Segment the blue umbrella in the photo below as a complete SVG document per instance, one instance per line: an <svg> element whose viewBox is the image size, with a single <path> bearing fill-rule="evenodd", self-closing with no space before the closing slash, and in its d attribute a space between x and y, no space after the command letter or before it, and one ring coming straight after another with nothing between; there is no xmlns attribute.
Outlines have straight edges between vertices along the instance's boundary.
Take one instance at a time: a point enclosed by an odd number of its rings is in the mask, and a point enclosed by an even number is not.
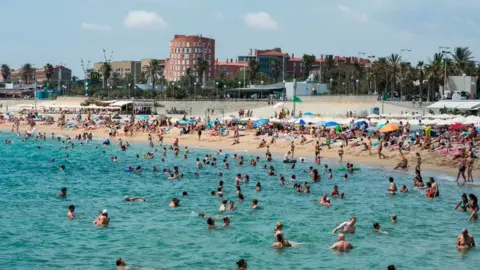
<svg viewBox="0 0 480 270"><path fill-rule="evenodd" d="M381 123L377 125L376 128L379 129L383 127L384 125L385 127L385 123Z"/></svg>
<svg viewBox="0 0 480 270"><path fill-rule="evenodd" d="M357 123L356 121L356 126L360 126L364 125L366 129L367 128L368 128L369 125L368 124L366 121L358 121Z"/></svg>
<svg viewBox="0 0 480 270"><path fill-rule="evenodd" d="M315 123L318 127L319 126L325 125L326 122L322 120Z"/></svg>
<svg viewBox="0 0 480 270"><path fill-rule="evenodd" d="M190 122L188 121L190 120L182 119L176 122L179 124L189 124Z"/></svg>
<svg viewBox="0 0 480 270"><path fill-rule="evenodd" d="M148 118L148 116L146 115L141 115L137 117L141 120L147 120Z"/></svg>
<svg viewBox="0 0 480 270"><path fill-rule="evenodd" d="M330 121L325 123L325 127L332 127L340 125L338 123L333 121Z"/></svg>
<svg viewBox="0 0 480 270"><path fill-rule="evenodd" d="M269 119L260 119L253 122L253 127L256 128L257 128L266 124L269 122Z"/></svg>
<svg viewBox="0 0 480 270"><path fill-rule="evenodd" d="M300 119L296 119L294 122L295 124L299 124L304 125L306 123L303 119L299 118Z"/></svg>
<svg viewBox="0 0 480 270"><path fill-rule="evenodd" d="M312 116L315 115L311 112L305 112L304 115L307 116Z"/></svg>

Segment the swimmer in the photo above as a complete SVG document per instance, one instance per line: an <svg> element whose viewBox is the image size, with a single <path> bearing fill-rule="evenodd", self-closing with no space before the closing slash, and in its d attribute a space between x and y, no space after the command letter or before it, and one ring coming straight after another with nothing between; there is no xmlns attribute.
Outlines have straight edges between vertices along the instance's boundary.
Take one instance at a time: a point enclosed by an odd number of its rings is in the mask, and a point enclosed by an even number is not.
<svg viewBox="0 0 480 270"><path fill-rule="evenodd" d="M253 210L258 209L259 209L258 202L258 200L257 199L253 199L252 202L252 209L255 209Z"/></svg>
<svg viewBox="0 0 480 270"><path fill-rule="evenodd" d="M391 217L391 223L394 224L397 222L397 217L394 213Z"/></svg>
<svg viewBox="0 0 480 270"><path fill-rule="evenodd" d="M381 231L381 227L379 223L377 222L376 221L373 225L373 230L378 233L381 234L388 235L388 233L384 231Z"/></svg>
<svg viewBox="0 0 480 270"><path fill-rule="evenodd" d="M202 169L203 167L203 165L199 158L196 159L197 163L197 169Z"/></svg>
<svg viewBox="0 0 480 270"><path fill-rule="evenodd" d="M157 167L155 166L152 167L152 172L157 172Z"/></svg>
<svg viewBox="0 0 480 270"><path fill-rule="evenodd" d="M281 222L277 222L275 227L274 230L274 236L276 237L277 234L281 234L283 229L283 223Z"/></svg>
<svg viewBox="0 0 480 270"><path fill-rule="evenodd" d="M348 181L348 175L346 173L344 176L344 181Z"/></svg>
<svg viewBox="0 0 480 270"><path fill-rule="evenodd" d="M335 185L332 192L331 191L331 196L334 197L339 197L340 193L339 192L338 187L339 186Z"/></svg>
<svg viewBox="0 0 480 270"><path fill-rule="evenodd" d="M219 211L225 211L227 207L227 200L223 200L221 205L219 209Z"/></svg>
<svg viewBox="0 0 480 270"><path fill-rule="evenodd" d="M332 179L333 176L331 168L329 168L328 171L328 179Z"/></svg>
<svg viewBox="0 0 480 270"><path fill-rule="evenodd" d="M466 212L469 204L469 199L468 201L467 194L465 193L463 193L461 197L461 199L457 204L455 208L455 210L461 211L462 212Z"/></svg>
<svg viewBox="0 0 480 270"><path fill-rule="evenodd" d="M400 191L402 193L408 193L408 187L407 189L406 185L402 185L402 187Z"/></svg>
<svg viewBox="0 0 480 270"><path fill-rule="evenodd" d="M180 202L177 198L173 198L171 202L169 203L169 207L172 208L180 207L179 206L179 202Z"/></svg>
<svg viewBox="0 0 480 270"><path fill-rule="evenodd" d="M280 248L292 247L292 244L290 243L285 239L284 238L282 233L278 233L277 235L276 233L276 238L277 242L273 243L271 247Z"/></svg>
<svg viewBox="0 0 480 270"><path fill-rule="evenodd" d="M280 186L285 186L285 177L282 175L280 175Z"/></svg>
<svg viewBox="0 0 480 270"><path fill-rule="evenodd" d="M187 191L183 191L182 194L183 197L188 197L188 192Z"/></svg>
<svg viewBox="0 0 480 270"><path fill-rule="evenodd" d="M458 249L463 250L467 250L473 247L475 247L475 242L473 236L470 234L469 234L467 229L463 229L461 234L457 239L457 243L456 245Z"/></svg>
<svg viewBox="0 0 480 270"><path fill-rule="evenodd" d="M127 265L122 258L120 258L116 260L116 264L117 270L124 270Z"/></svg>
<svg viewBox="0 0 480 270"><path fill-rule="evenodd" d="M223 220L224 222L223 227L228 227L230 224L230 218L228 217L224 217Z"/></svg>
<svg viewBox="0 0 480 270"><path fill-rule="evenodd" d="M238 200L241 204L244 200L244 197L242 193L239 193L238 196Z"/></svg>
<svg viewBox="0 0 480 270"><path fill-rule="evenodd" d="M128 202L133 202L139 200L146 201L146 199L142 197L134 197L130 198L129 196L125 196L124 200Z"/></svg>
<svg viewBox="0 0 480 270"><path fill-rule="evenodd" d="M335 234L338 230L343 229L343 233L355 233L355 229L356 229L355 225L356 221L356 217L352 216L349 221L343 222L332 231L332 234Z"/></svg>
<svg viewBox="0 0 480 270"><path fill-rule="evenodd" d="M343 234L339 234L338 237L338 241L328 249L339 251L337 252L346 252L352 249L353 249L353 247L351 243L345 240L345 235Z"/></svg>
<svg viewBox="0 0 480 270"><path fill-rule="evenodd" d="M230 201L229 205L227 210L230 211L235 211L236 208L235 207L234 201Z"/></svg>
<svg viewBox="0 0 480 270"><path fill-rule="evenodd" d="M69 219L73 219L77 217L74 215L75 207L73 204L71 204L68 209L67 216Z"/></svg>
<svg viewBox="0 0 480 270"><path fill-rule="evenodd" d="M246 260L242 259L240 259L237 263L236 261L237 266L237 270L247 270L247 264Z"/></svg>
<svg viewBox="0 0 480 270"><path fill-rule="evenodd" d="M331 206L331 204L329 198L328 198L326 193L325 192L322 196L322 198L317 202L320 204L326 206Z"/></svg>
<svg viewBox="0 0 480 270"><path fill-rule="evenodd" d="M57 192L57 196L60 197L66 198L67 196L67 188L65 187L64 186L58 194Z"/></svg>
<svg viewBox="0 0 480 270"><path fill-rule="evenodd" d="M393 177L389 177L390 186L389 187L387 190L388 191L392 194L395 194L397 191L397 187L395 183L394 184L394 179Z"/></svg>
<svg viewBox="0 0 480 270"><path fill-rule="evenodd" d="M140 173L142 172L142 170L141 166L137 166L135 170L135 172Z"/></svg>
<svg viewBox="0 0 480 270"><path fill-rule="evenodd" d="M208 217L207 222L207 228L210 229L217 229L217 226L215 225L215 221L212 217Z"/></svg>
<svg viewBox="0 0 480 270"><path fill-rule="evenodd" d="M99 213L99 215L96 220L95 220L92 222L98 226L105 226L109 224L110 218L108 216L108 212L105 208L103 211Z"/></svg>
<svg viewBox="0 0 480 270"><path fill-rule="evenodd" d="M65 170L66 166L65 168L65 165L61 165L60 168L61 171Z"/></svg>
<svg viewBox="0 0 480 270"><path fill-rule="evenodd" d="M256 191L259 192L260 192L262 188L260 182L257 182L256 187Z"/></svg>

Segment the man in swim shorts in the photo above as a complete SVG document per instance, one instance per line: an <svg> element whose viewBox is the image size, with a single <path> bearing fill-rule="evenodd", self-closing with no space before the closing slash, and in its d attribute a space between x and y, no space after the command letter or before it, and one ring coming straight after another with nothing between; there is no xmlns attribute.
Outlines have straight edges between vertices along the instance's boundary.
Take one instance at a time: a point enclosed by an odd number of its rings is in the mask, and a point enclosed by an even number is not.
<svg viewBox="0 0 480 270"><path fill-rule="evenodd" d="M395 183L394 184L394 180L393 177L390 177L389 180L390 184L389 189L386 190L393 194L395 194L397 191L397 187Z"/></svg>
<svg viewBox="0 0 480 270"><path fill-rule="evenodd" d="M464 228L460 236L458 236L457 240L457 244L456 244L458 249L462 249L463 250L475 247L475 243L474 239L472 235L468 233L468 230Z"/></svg>

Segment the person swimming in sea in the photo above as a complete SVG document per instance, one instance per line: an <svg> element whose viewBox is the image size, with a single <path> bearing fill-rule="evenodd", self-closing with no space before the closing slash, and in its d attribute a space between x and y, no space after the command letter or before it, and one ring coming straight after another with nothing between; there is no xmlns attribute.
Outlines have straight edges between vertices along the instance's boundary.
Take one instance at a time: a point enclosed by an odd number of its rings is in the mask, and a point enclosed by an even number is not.
<svg viewBox="0 0 480 270"><path fill-rule="evenodd" d="M469 201L466 193L463 193L461 197L461 199L457 204L455 208L455 210L462 211L460 212L465 212L467 211L467 207L469 203Z"/></svg>
<svg viewBox="0 0 480 270"><path fill-rule="evenodd" d="M70 220L71 219L77 218L76 217L74 213L75 209L75 205L71 204L68 209L67 216Z"/></svg>
<svg viewBox="0 0 480 270"><path fill-rule="evenodd" d="M66 198L67 196L67 188L65 187L64 186L58 194L57 192L57 196L60 197Z"/></svg>
<svg viewBox="0 0 480 270"><path fill-rule="evenodd" d="M174 208L179 207L180 200L176 198L174 198L170 201L169 206L170 208Z"/></svg>
<svg viewBox="0 0 480 270"><path fill-rule="evenodd" d="M461 235L458 236L456 246L459 249L463 251L475 247L475 242L474 237L470 234L466 228L465 227L462 231Z"/></svg>
<svg viewBox="0 0 480 270"><path fill-rule="evenodd" d="M96 220L95 220L92 222L98 226L105 226L109 224L110 218L108 216L108 211L105 209L99 213L99 215Z"/></svg>
<svg viewBox="0 0 480 270"><path fill-rule="evenodd" d="M277 235L276 233L276 242L272 244L272 247L277 248L285 248L294 246L289 242L289 241L284 238L282 233L278 233Z"/></svg>
<svg viewBox="0 0 480 270"><path fill-rule="evenodd" d="M145 201L146 201L146 199L142 197L134 197L130 198L129 196L125 196L124 201L129 202L133 202L138 200Z"/></svg>
<svg viewBox="0 0 480 270"><path fill-rule="evenodd" d="M384 231L381 231L381 227L379 223L377 222L376 221L373 225L373 228L374 232L381 234L388 235L388 233Z"/></svg>

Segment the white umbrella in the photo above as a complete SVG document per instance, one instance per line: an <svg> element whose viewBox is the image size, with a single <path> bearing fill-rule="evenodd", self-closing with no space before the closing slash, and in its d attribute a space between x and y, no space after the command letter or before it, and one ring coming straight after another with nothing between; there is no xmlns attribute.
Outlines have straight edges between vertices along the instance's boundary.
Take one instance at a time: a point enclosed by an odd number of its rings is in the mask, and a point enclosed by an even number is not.
<svg viewBox="0 0 480 270"><path fill-rule="evenodd" d="M269 121L273 123L281 123L285 122L285 120L276 118L271 118Z"/></svg>
<svg viewBox="0 0 480 270"><path fill-rule="evenodd" d="M337 121L339 124L346 125L350 124L352 122L352 118L345 118L347 119L343 119L339 121Z"/></svg>
<svg viewBox="0 0 480 270"><path fill-rule="evenodd" d="M368 118L380 118L380 115L375 114L371 114L366 117Z"/></svg>

